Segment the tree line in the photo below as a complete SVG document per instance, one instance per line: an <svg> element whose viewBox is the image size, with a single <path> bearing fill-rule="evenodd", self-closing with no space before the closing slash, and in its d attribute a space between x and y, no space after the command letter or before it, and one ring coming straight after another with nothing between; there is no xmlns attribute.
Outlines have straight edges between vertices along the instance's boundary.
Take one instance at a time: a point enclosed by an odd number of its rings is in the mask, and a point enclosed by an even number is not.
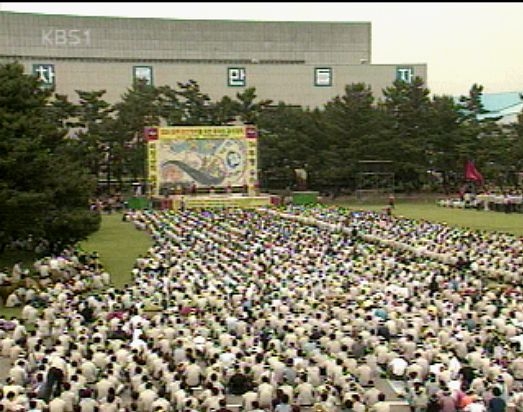
<svg viewBox="0 0 523 412"><path fill-rule="evenodd" d="M283 189L293 186L295 168L303 168L307 171L309 188L316 190L356 190L362 160L390 161L396 191L444 190L452 191L462 183L465 160L472 159L487 180L501 186L517 184L517 174L523 167L523 114L514 124L501 125L491 118L480 118L485 112L482 102L483 86L474 83L468 94L456 99L451 96L432 96L420 77L408 83L398 80L382 91L383 98L376 99L369 85L360 83L346 85L344 92L317 108L307 108L258 98L255 88L246 88L233 98L225 96L215 102L200 87L197 81L178 82L175 87L169 85L155 86L138 81L127 89L118 102L111 104L104 100L105 90L77 91L77 103L72 103L68 97L42 88L35 76L24 74L23 66L18 63L0 65L0 248L11 239L30 235L47 237L53 245L81 239L98 227L100 218L87 210L87 203L96 193L98 179L102 176L123 186L124 181L143 180L146 176L146 147L143 131L145 126L225 125L237 122L256 125L259 130L259 176L262 189Z"/></svg>
<svg viewBox="0 0 523 412"><path fill-rule="evenodd" d="M69 123L80 127L75 139L77 156L93 175L109 175L118 182L126 178L137 180L145 178L146 151L143 130L145 126L224 125L238 122L256 125L260 131L259 148L260 185L266 189L282 189L294 183L294 168L305 168L307 172L310 189L343 188L350 191L357 188L357 177L361 169L361 161L370 160L388 161L394 177L396 191L418 191L426 189L453 191L462 184L465 161L472 159L487 180L501 186L517 184L516 175L523 167L522 118L515 124L499 125L494 118L482 118L486 111L482 103L483 86L474 83L468 94L456 99L451 96L432 96L421 78L416 78L410 83L397 80L382 91L383 98L376 99L370 86L363 83L346 84L343 95L336 96L321 107L312 109L258 98L255 87L245 89L233 98L226 96L214 102L196 81L178 82L175 88L167 85L157 87L139 82L132 85L121 97L120 101L112 105L103 100L105 90L91 91L77 91L79 103L75 105L67 102L66 96L54 96Z"/></svg>

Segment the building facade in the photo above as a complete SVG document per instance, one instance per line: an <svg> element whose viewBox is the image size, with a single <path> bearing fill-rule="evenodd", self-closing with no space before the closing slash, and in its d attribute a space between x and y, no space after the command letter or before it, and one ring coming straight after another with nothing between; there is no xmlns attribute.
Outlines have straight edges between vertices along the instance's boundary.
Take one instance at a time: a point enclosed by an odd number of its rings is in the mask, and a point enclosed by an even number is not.
<svg viewBox="0 0 523 412"><path fill-rule="evenodd" d="M197 81L202 91L215 101L225 96L233 97L245 88L255 87L258 98L311 108L319 107L336 96L344 93L347 84L362 82L370 85L376 98L382 97L382 90L398 78L408 81L420 76L427 84L427 64L402 63L394 64L371 64L371 22L288 22L172 20L139 18L90 17L0 12L0 64L15 61L22 63L28 73L37 74L46 86L76 102L78 97L75 91L107 90L104 99L114 104L131 87L135 79L142 78L156 86L169 85L176 88L178 82Z"/></svg>

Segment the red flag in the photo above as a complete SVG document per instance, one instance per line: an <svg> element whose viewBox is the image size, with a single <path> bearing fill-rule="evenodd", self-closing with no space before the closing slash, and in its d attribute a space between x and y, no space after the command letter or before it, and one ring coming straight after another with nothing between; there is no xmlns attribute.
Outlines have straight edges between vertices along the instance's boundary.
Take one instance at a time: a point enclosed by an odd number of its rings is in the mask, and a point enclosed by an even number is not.
<svg viewBox="0 0 523 412"><path fill-rule="evenodd" d="M482 175L481 174L476 168L473 162L469 160L466 164L465 169L465 179L467 180L471 180L476 182L483 183L484 180Z"/></svg>

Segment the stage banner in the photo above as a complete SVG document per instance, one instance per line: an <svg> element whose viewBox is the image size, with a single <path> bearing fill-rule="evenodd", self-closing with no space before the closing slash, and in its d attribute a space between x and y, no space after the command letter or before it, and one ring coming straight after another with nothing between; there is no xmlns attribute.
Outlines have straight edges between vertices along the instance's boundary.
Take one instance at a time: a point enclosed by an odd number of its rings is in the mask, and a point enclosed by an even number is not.
<svg viewBox="0 0 523 412"><path fill-rule="evenodd" d="M157 146L156 141L150 140L147 144L147 149L148 149L147 153L148 169L148 180L151 193L158 195L159 191L159 183L157 169L158 169L157 158Z"/></svg>
<svg viewBox="0 0 523 412"><path fill-rule="evenodd" d="M144 132L148 137L148 161L149 181L156 194L164 194L179 189L189 190L195 185L199 188L217 188L254 186L258 183L257 172L257 129L253 126L180 126L176 127L148 127Z"/></svg>

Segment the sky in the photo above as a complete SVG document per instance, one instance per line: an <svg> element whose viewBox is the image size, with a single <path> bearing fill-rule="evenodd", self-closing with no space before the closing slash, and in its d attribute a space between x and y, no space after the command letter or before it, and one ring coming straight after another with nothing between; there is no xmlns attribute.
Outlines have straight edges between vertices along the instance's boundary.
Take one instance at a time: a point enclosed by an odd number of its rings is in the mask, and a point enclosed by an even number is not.
<svg viewBox="0 0 523 412"><path fill-rule="evenodd" d="M240 3L218 2L165 2L112 3L108 2L27 3L23 2L0 2L0 10L37 13L100 16L167 18L186 20L244 20L267 21L324 21L371 22L372 46L372 64L427 64L427 86L433 95L466 95L474 83L481 85L484 93L523 91L523 3L435 2L396 3L320 2L301 3L279 2L246 2Z"/></svg>

